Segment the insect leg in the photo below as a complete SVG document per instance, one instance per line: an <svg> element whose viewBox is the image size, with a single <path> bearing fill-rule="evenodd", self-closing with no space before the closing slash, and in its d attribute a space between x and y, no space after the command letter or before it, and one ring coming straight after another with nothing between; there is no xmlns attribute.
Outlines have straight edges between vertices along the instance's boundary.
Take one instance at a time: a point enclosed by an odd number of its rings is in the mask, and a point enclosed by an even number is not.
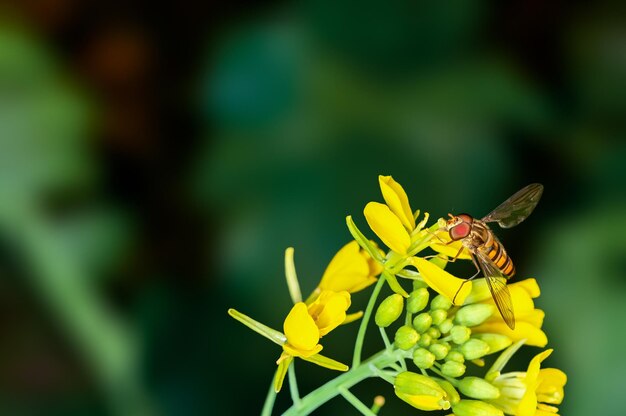
<svg viewBox="0 0 626 416"><path fill-rule="evenodd" d="M480 274L481 270L476 259L475 255L472 255L471 257L474 264L477 270L477 272L471 277L465 280L459 287L453 298L452 303L455 304L455 302L456 298L463 287L466 283L472 280L478 276ZM459 256L462 250L462 248L457 254L455 258Z"/></svg>

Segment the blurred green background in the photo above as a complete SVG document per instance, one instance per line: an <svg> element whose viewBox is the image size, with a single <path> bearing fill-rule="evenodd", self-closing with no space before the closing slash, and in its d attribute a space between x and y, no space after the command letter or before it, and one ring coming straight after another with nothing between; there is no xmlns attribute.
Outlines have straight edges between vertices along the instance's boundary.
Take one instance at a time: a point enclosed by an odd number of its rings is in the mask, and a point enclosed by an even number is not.
<svg viewBox="0 0 626 416"><path fill-rule="evenodd" d="M481 217L528 182L543 182L546 191L538 208L519 228L498 232L518 268L518 278L537 277L543 289L537 306L546 310L545 330L555 351L547 365L563 369L569 377L561 415L624 415L622 375L626 372L622 351L626 314L626 11L620 2L465 2L314 0L271 2L169 3L46 0L0 2L0 413L12 415L258 415L273 374L279 349L229 318L225 311L231 306L279 330L290 303L282 269L284 248L295 246L298 273L304 293L313 289L333 254L350 239L344 220L349 213L365 231L362 209L369 200L381 200L376 175L389 173L405 187L414 209L428 210L434 218L462 210ZM367 403L378 393L390 398L382 414L416 414L415 410L393 399L390 386L369 380L354 391ZM324 344L327 355L348 363L357 325L339 328ZM301 392L315 388L335 374L298 361ZM317 412L321 415L357 414L339 398ZM528 347L513 366L520 369L537 350ZM365 352L374 352L383 346L372 331ZM353 296L354 311L364 306L368 293ZM290 404L284 392L276 402L277 414ZM459 275L471 275L471 268L458 267Z"/></svg>

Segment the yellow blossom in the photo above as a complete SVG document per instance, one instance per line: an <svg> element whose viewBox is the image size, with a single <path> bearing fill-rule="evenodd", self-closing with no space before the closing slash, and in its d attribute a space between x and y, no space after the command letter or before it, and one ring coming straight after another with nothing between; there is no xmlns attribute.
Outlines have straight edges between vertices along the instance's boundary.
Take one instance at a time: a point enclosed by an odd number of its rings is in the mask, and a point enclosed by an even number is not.
<svg viewBox="0 0 626 416"><path fill-rule="evenodd" d="M472 328L472 333L492 333L505 335L510 338L513 342L525 339L527 345L543 347L548 343L547 337L541 328L543 323L544 311L535 308L533 298L540 296L540 289L535 279L531 278L508 285L512 300L515 317L515 329L510 329L497 312L484 323ZM472 291L464 303L478 303L495 304L484 279L474 279Z"/></svg>
<svg viewBox="0 0 626 416"><path fill-rule="evenodd" d="M411 244L411 233L416 227L415 220L406 194L402 186L398 183L390 176L381 176L379 178L379 184L386 204L371 202L367 204L364 210L364 214L370 227L385 244L395 252L405 256Z"/></svg>
<svg viewBox="0 0 626 416"><path fill-rule="evenodd" d="M376 276L382 272L382 266L377 262L373 260L365 250L361 249L356 241L351 241L338 251L328 265L319 284L318 291L331 290L336 292L347 291L350 293L355 293L373 284L376 280Z"/></svg>
<svg viewBox="0 0 626 416"><path fill-rule="evenodd" d="M434 290L444 296L456 305L462 304L470 293L472 289L472 282L458 278L447 272L431 262L422 258L415 257L410 259L410 263L415 266L426 283Z"/></svg>
<svg viewBox="0 0 626 416"><path fill-rule="evenodd" d="M564 395L563 388L567 381L567 376L561 370L552 368L541 369L540 364L554 351L550 349L536 355L531 361L526 372L515 372L502 374L493 381L494 385L499 388L502 394L500 398L490 401L494 405L503 410L506 414L518 416L557 416L558 408L554 406L562 402Z"/></svg>

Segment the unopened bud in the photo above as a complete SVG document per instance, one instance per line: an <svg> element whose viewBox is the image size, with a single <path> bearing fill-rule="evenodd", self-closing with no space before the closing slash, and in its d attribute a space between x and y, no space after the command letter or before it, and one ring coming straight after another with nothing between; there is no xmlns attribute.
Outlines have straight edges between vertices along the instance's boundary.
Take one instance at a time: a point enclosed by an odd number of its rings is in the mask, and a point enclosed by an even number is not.
<svg viewBox="0 0 626 416"><path fill-rule="evenodd" d="M436 359L435 355L429 351L423 348L419 348L413 351L413 361L416 366L421 369L426 369L431 368L434 363Z"/></svg>
<svg viewBox="0 0 626 416"><path fill-rule="evenodd" d="M413 319L413 326L419 333L423 333L429 329L432 324L432 318L430 314L428 313L422 313L418 315Z"/></svg>
<svg viewBox="0 0 626 416"><path fill-rule="evenodd" d="M462 376L466 370L466 366L462 363L454 361L446 361L441 367L441 372L445 375L449 377L453 377L454 378Z"/></svg>
<svg viewBox="0 0 626 416"><path fill-rule="evenodd" d="M494 353L502 350L506 348L512 344L512 340L508 337L501 334L486 333L484 334L475 334L474 337L488 344L490 353Z"/></svg>
<svg viewBox="0 0 626 416"><path fill-rule="evenodd" d="M414 328L408 325L404 325L397 330L395 334L394 340L394 344L400 349L404 350L408 350L415 346L417 342L420 338L420 336Z"/></svg>
<svg viewBox="0 0 626 416"><path fill-rule="evenodd" d="M422 334L420 339L418 343L421 347L428 347L432 342L433 341L431 336L429 334L425 333L426 334Z"/></svg>
<svg viewBox="0 0 626 416"><path fill-rule="evenodd" d="M459 381L457 387L460 392L467 396L475 399L486 400L496 399L501 396L499 389L483 379L476 377L466 377Z"/></svg>
<svg viewBox="0 0 626 416"><path fill-rule="evenodd" d="M447 346L443 344L439 343L435 343L431 345L430 344L429 351L432 352L437 360L441 360L445 358L450 350L451 349Z"/></svg>
<svg viewBox="0 0 626 416"><path fill-rule="evenodd" d="M437 378L435 378L435 381L443 388L446 393L447 399L450 403L454 405L460 401L460 396L459 394L451 383L445 380Z"/></svg>
<svg viewBox="0 0 626 416"><path fill-rule="evenodd" d="M454 325L452 320L448 318L449 319L444 320L439 326L439 329L443 335L447 333L452 329Z"/></svg>
<svg viewBox="0 0 626 416"><path fill-rule="evenodd" d="M417 313L423 310L427 306L429 299L429 291L425 288L420 288L410 293L407 303L406 307L408 312L413 313Z"/></svg>
<svg viewBox="0 0 626 416"><path fill-rule="evenodd" d="M450 408L450 403L446 398L447 396L445 390L435 381L431 378L423 375L407 371L399 374L396 378L394 384L395 393L401 399L417 409L428 411L437 410L446 410Z"/></svg>
<svg viewBox="0 0 626 416"><path fill-rule="evenodd" d="M448 353L448 354L445 359L447 361L455 361L460 363L464 363L465 359L463 355L463 354L458 351L454 350L453 350Z"/></svg>
<svg viewBox="0 0 626 416"><path fill-rule="evenodd" d="M442 323L447 317L447 311L442 309L434 309L430 312L432 319L432 321L434 325L438 325Z"/></svg>
<svg viewBox="0 0 626 416"><path fill-rule="evenodd" d="M398 319L402 312L403 308L404 301L402 296L398 294L394 293L382 301L377 310L375 316L375 322L377 326L385 328Z"/></svg>
<svg viewBox="0 0 626 416"><path fill-rule="evenodd" d="M490 349L488 344L478 339L471 339L459 347L460 352L463 354L466 360L472 360L480 358L489 353Z"/></svg>
<svg viewBox="0 0 626 416"><path fill-rule="evenodd" d="M428 334L434 339L438 339L441 335L441 331L438 329L434 327L432 327L428 329L427 334Z"/></svg>
<svg viewBox="0 0 626 416"><path fill-rule="evenodd" d="M461 400L453 406L453 411L456 416L502 416L504 415L502 411L494 406L485 402L477 400Z"/></svg>
<svg viewBox="0 0 626 416"><path fill-rule="evenodd" d="M450 333L452 342L460 345L463 344L469 340L471 334L471 330L464 326L456 325L451 329Z"/></svg>
<svg viewBox="0 0 626 416"><path fill-rule="evenodd" d="M482 323L490 317L491 317L495 310L494 306L489 304L470 304L459 309L456 314L455 320L458 324L469 327L478 325Z"/></svg>
<svg viewBox="0 0 626 416"><path fill-rule="evenodd" d="M448 310L452 306L452 302L446 297L440 294L434 297L431 303L431 309L439 309Z"/></svg>

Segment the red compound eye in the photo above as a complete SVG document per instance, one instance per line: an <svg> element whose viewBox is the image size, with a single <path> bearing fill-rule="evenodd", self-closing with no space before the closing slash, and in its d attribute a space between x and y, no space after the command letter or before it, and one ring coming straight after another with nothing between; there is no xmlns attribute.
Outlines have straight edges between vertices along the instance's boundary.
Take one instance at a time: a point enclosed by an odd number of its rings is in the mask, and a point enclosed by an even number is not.
<svg viewBox="0 0 626 416"><path fill-rule="evenodd" d="M471 226L468 222L463 222L451 228L449 232L451 239L456 241L457 240L464 238L468 236L471 230Z"/></svg>

